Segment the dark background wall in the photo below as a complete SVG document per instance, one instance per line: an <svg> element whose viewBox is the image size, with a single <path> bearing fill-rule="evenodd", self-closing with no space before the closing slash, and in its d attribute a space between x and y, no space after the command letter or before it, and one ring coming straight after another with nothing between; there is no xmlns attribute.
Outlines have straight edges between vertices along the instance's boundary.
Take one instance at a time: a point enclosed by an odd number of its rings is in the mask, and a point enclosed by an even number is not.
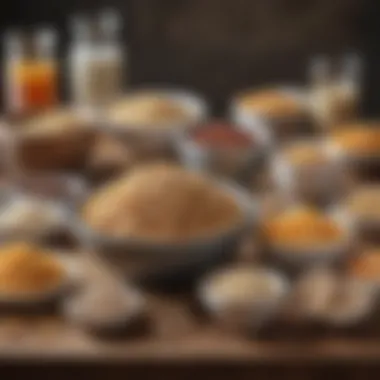
<svg viewBox="0 0 380 380"><path fill-rule="evenodd" d="M61 52L63 57L68 41L67 22L70 13L86 10L95 10L103 6L115 6L120 10L125 22L124 37L130 48L130 81L132 85L152 83L157 84L173 84L195 89L210 99L217 109L221 109L227 98L236 91L249 86L256 86L272 82L304 82L306 78L306 69L309 59L318 52L339 53L353 48L363 55L366 65L365 87L363 107L366 113L374 116L380 108L377 93L380 78L378 74L379 60L377 13L376 0L136 0L65 0L12 0L0 14L1 31L13 25L34 25L45 23L54 24L61 32Z"/></svg>

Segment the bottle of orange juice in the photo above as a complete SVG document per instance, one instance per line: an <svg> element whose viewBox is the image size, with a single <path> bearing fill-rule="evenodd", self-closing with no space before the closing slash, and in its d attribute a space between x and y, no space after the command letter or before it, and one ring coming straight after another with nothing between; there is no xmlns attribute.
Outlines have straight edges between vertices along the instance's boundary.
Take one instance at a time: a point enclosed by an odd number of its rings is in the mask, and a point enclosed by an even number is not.
<svg viewBox="0 0 380 380"><path fill-rule="evenodd" d="M5 101L6 111L11 114L22 115L31 113L55 106L58 100L58 74L57 61L55 55L56 39L53 31L44 29L28 34L20 32L15 32L8 34L6 38L5 65Z"/></svg>

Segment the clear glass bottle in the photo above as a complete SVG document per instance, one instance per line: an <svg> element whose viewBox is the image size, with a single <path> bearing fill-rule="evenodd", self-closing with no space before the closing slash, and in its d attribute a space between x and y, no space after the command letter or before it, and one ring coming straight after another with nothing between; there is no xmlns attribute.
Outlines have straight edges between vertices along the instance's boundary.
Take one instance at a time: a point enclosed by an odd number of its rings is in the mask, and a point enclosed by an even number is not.
<svg viewBox="0 0 380 380"><path fill-rule="evenodd" d="M316 120L320 127L324 129L328 129L345 122L353 120L358 116L359 108L361 84L360 78L361 70L361 64L357 55L347 55L335 62L327 57L318 57L312 61L311 70L311 105Z"/></svg>
<svg viewBox="0 0 380 380"><path fill-rule="evenodd" d="M54 106L58 101L58 68L56 56L56 36L54 31L50 29L40 29L30 33L19 31L8 32L5 38L5 105L7 113L19 115L27 114Z"/></svg>
<svg viewBox="0 0 380 380"><path fill-rule="evenodd" d="M69 54L70 78L71 98L75 106L86 108L96 108L104 106L120 95L122 90L123 74L123 61L125 52L123 51L122 44L119 38L120 22L117 13L110 11L105 11L95 18L78 17L74 19L72 25L73 38Z"/></svg>

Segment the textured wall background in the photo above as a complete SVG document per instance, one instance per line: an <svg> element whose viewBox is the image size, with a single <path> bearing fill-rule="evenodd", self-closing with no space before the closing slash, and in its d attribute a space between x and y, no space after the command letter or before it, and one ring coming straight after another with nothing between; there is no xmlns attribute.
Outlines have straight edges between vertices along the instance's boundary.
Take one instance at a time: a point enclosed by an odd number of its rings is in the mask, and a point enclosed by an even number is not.
<svg viewBox="0 0 380 380"><path fill-rule="evenodd" d="M144 83L169 83L193 88L212 99L218 110L224 105L224 100L237 90L248 86L271 82L304 81L307 62L313 54L323 51L338 52L351 47L367 53L369 35L377 33L369 31L367 23L372 13L369 0L115 0L111 1L67 0L13 0L6 11L1 13L0 20L2 26L34 24L45 22L56 24L63 33L62 49L64 50L67 37L66 25L69 14L75 11L95 9L104 5L113 5L119 8L126 21L125 36L130 43L131 53L131 79L133 85Z"/></svg>

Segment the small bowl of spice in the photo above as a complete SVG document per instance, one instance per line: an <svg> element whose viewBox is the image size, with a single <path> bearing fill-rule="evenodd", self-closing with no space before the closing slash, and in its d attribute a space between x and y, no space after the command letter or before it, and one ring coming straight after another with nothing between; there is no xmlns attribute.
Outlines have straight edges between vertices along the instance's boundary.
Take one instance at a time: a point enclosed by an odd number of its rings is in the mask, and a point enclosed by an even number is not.
<svg viewBox="0 0 380 380"><path fill-rule="evenodd" d="M348 176L340 155L323 140L307 139L303 139L286 145L274 156L270 166L270 173L271 179L275 186L287 195L311 203L321 205L334 201L344 193L348 186Z"/></svg>
<svg viewBox="0 0 380 380"><path fill-rule="evenodd" d="M354 174L360 178L369 179L378 179L380 174L380 132L379 123L374 121L359 121L342 125L333 129L329 137L329 142L334 149L337 149L341 154Z"/></svg>
<svg viewBox="0 0 380 380"><path fill-rule="evenodd" d="M375 287L380 291L380 248L375 246L363 250L355 257L349 262L348 269L348 273L351 277L369 285Z"/></svg>
<svg viewBox="0 0 380 380"><path fill-rule="evenodd" d="M377 184L366 184L354 189L352 193L348 195L343 202L342 207L352 218L356 228L360 236L367 240L374 241L379 241L380 225L380 211L376 205L378 205L380 201L380 186Z"/></svg>
<svg viewBox="0 0 380 380"><path fill-rule="evenodd" d="M294 310L298 317L306 321L322 323L324 325L338 327L348 327L356 325L366 320L373 313L376 299L376 294L374 288L343 274L336 273L330 269L322 268L316 268L307 272L300 277L295 284L289 306Z"/></svg>
<svg viewBox="0 0 380 380"><path fill-rule="evenodd" d="M96 282L92 281L86 283L82 290L67 300L63 306L63 312L68 321L78 326L89 333L100 338L120 338L139 330L137 328L144 319L145 305L145 300L141 294L131 287L122 285L117 282L107 278Z"/></svg>
<svg viewBox="0 0 380 380"><path fill-rule="evenodd" d="M165 156L172 153L176 137L195 125L205 118L208 112L206 102L199 96L186 91L170 89L141 89L127 95L108 107L101 122L104 127L104 131L120 138L129 146L133 147L141 159L146 159Z"/></svg>
<svg viewBox="0 0 380 380"><path fill-rule="evenodd" d="M232 178L245 183L251 180L254 172L262 162L269 144L268 137L261 133L254 136L241 130L231 123L220 120L215 120L199 126L186 135L185 138L179 140L179 155L186 166L192 169L201 170L225 177Z"/></svg>
<svg viewBox="0 0 380 380"><path fill-rule="evenodd" d="M225 327L235 329L245 333L254 333L265 324L270 322L283 305L290 287L288 281L279 273L267 268L242 267L232 267L223 269L209 275L202 281L199 287L199 299L205 310Z"/></svg>
<svg viewBox="0 0 380 380"><path fill-rule="evenodd" d="M0 303L1 309L5 311L12 310L39 310L52 305L64 295L69 289L71 282L71 276L67 267L57 254L41 247L29 243L21 242L11 242L4 245L0 248Z"/></svg>
<svg viewBox="0 0 380 380"><path fill-rule="evenodd" d="M262 232L264 240L269 252L270 257L280 264L291 269L301 269L319 264L333 264L338 262L348 254L354 239L352 221L339 211L323 212L311 206L300 204L292 205L266 220L263 224Z"/></svg>
<svg viewBox="0 0 380 380"><path fill-rule="evenodd" d="M238 124L250 131L255 131L264 127L268 129L274 139L281 141L288 138L309 133L311 129L311 119L308 110L307 98L303 89L284 86L279 87L250 90L236 96L232 102L231 110L233 120Z"/></svg>

